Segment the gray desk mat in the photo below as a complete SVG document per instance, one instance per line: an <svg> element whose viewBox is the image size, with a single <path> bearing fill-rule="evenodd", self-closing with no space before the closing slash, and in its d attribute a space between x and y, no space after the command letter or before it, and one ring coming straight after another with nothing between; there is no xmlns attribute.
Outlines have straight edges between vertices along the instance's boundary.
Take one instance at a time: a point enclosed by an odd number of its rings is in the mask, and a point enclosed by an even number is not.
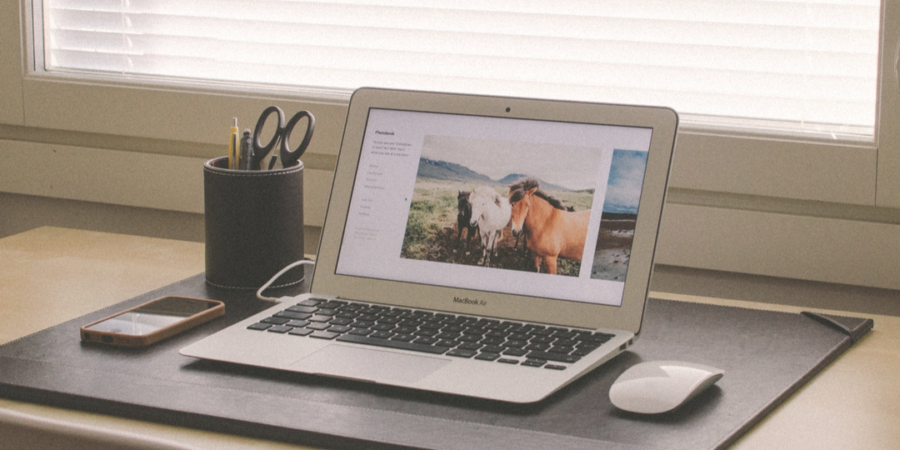
<svg viewBox="0 0 900 450"><path fill-rule="evenodd" d="M178 354L178 349L268 306L249 292L219 290L207 285L202 274L0 346L0 397L138 419L327 448L523 449L630 449L643 448L694 449L726 447L871 329L872 320L829 317L833 322L803 315L650 299L641 336L633 348L538 404L520 406L192 359ZM166 293L219 299L226 302L226 316L146 349L130 350L80 343L79 326ZM608 400L609 385L626 369L639 361L659 359L685 360L723 368L726 374L715 386L672 413L648 417L617 411Z"/></svg>

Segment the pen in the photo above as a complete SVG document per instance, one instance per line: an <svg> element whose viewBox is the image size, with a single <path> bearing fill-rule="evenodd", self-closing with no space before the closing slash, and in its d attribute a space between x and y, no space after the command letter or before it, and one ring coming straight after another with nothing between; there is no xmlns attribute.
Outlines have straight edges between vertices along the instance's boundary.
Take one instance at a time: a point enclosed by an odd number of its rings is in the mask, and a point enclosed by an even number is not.
<svg viewBox="0 0 900 450"><path fill-rule="evenodd" d="M243 135L240 141L239 165L238 170L250 170L252 163L252 139L250 129L244 131Z"/></svg>
<svg viewBox="0 0 900 450"><path fill-rule="evenodd" d="M230 130L230 137L229 150L228 157L229 155L228 168L231 169L238 169L239 147L238 141L239 139L239 135L238 122L237 118L234 118L233 125Z"/></svg>

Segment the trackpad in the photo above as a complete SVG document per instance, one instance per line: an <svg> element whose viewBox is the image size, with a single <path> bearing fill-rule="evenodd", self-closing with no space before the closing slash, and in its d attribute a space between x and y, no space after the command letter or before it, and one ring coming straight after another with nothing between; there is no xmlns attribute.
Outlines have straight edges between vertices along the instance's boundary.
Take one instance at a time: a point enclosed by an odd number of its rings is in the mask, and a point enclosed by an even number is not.
<svg viewBox="0 0 900 450"><path fill-rule="evenodd" d="M307 373L320 374L388 384L410 384L417 381L450 363L450 360L421 356L403 354L380 350L339 345L330 345L292 364L291 369Z"/></svg>

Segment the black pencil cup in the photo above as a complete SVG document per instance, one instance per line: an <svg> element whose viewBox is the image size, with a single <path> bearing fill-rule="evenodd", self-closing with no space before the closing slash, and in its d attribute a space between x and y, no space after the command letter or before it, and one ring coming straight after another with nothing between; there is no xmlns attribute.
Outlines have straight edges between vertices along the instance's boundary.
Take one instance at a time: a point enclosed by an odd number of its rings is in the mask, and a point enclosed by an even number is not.
<svg viewBox="0 0 900 450"><path fill-rule="evenodd" d="M207 161L204 166L205 230L205 276L208 283L218 287L238 289L258 289L283 268L304 257L303 206L303 163L299 160L295 166L274 170L228 170L228 157L221 157ZM292 269L280 277L271 287L283 287L297 284L303 281L303 265Z"/></svg>

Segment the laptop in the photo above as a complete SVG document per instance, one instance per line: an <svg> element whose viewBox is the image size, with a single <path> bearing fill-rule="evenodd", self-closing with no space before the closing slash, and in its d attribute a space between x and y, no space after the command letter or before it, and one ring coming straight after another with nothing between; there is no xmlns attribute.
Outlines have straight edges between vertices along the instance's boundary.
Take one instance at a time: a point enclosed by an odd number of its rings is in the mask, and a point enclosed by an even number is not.
<svg viewBox="0 0 900 450"><path fill-rule="evenodd" d="M640 334L677 128L677 113L666 108L363 88L352 94L309 294L280 299L274 306L180 350L191 357L514 403L538 402L627 349Z"/></svg>

